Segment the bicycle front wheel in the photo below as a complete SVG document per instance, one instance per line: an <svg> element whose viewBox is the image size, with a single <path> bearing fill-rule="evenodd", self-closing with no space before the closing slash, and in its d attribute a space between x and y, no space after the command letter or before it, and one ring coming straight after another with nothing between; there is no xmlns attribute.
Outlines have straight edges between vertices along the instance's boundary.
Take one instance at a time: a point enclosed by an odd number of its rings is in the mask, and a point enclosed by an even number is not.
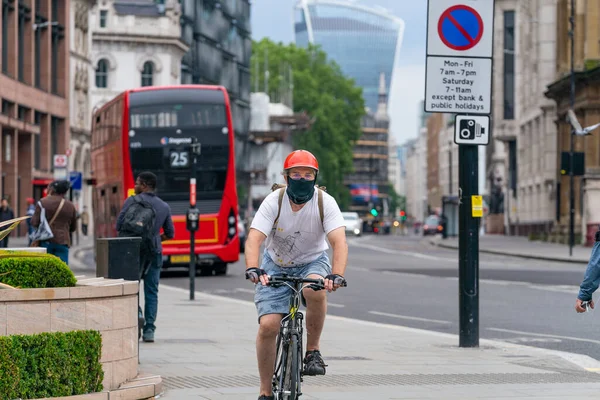
<svg viewBox="0 0 600 400"><path fill-rule="evenodd" d="M300 374L299 365L299 348L297 335L292 335L290 341L288 349L287 361L285 370L284 391L289 394L288 399L291 400L297 400L299 395Z"/></svg>

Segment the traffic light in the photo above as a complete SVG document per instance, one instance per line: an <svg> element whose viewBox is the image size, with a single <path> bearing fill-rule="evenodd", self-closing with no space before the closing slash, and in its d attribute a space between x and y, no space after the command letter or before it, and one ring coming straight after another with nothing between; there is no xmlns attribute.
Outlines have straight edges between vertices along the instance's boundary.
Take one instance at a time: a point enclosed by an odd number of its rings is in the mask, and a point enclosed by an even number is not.
<svg viewBox="0 0 600 400"><path fill-rule="evenodd" d="M374 208L372 208L370 212L371 212L371 213L374 217L378 216L378 211Z"/></svg>
<svg viewBox="0 0 600 400"><path fill-rule="evenodd" d="M400 213L401 220L404 220L402 221L406 220L406 214L404 210L401 210Z"/></svg>

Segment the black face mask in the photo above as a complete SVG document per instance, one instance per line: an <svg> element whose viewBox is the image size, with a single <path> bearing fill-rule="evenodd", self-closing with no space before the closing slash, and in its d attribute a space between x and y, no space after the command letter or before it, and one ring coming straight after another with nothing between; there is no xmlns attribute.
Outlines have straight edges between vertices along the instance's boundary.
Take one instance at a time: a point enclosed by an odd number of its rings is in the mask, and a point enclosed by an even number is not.
<svg viewBox="0 0 600 400"><path fill-rule="evenodd" d="M296 204L303 204L309 201L313 197L315 189L314 188L315 184L314 180L309 181L303 178L299 180L294 180L288 177L288 185L286 191L290 199Z"/></svg>

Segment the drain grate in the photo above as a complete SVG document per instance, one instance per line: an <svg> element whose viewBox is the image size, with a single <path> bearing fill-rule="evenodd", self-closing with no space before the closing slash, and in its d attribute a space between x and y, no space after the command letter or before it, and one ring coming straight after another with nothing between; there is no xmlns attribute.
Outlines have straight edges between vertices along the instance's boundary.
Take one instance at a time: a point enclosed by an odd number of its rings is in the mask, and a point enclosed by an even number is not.
<svg viewBox="0 0 600 400"><path fill-rule="evenodd" d="M207 339L166 339L161 341L162 343L181 344L213 344L217 342Z"/></svg>
<svg viewBox="0 0 600 400"><path fill-rule="evenodd" d="M479 374L408 374L386 375L354 375L348 374L317 377L304 377L304 384L310 386L326 387L367 386L421 386L444 385L483 385L506 384L554 384L577 383L600 383L600 374L579 371L575 373L501 373ZM163 383L166 389L181 389L204 388L208 389L225 388L256 387L259 383L259 376L249 375L239 375L237 376L181 376L163 377Z"/></svg>

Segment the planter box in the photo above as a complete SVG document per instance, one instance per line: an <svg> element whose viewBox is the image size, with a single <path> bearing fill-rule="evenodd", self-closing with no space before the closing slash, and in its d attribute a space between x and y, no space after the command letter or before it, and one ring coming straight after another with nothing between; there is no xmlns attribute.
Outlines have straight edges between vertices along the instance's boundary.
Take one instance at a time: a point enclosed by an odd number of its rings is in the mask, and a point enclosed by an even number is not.
<svg viewBox="0 0 600 400"><path fill-rule="evenodd" d="M138 356L138 282L117 279L89 278L79 276L76 287L66 288L22 289L0 289L0 336L18 334L33 334L45 332L69 331L89 329L101 331L102 339L102 350L101 361L104 372L104 390L118 389L121 385L137 376Z"/></svg>

